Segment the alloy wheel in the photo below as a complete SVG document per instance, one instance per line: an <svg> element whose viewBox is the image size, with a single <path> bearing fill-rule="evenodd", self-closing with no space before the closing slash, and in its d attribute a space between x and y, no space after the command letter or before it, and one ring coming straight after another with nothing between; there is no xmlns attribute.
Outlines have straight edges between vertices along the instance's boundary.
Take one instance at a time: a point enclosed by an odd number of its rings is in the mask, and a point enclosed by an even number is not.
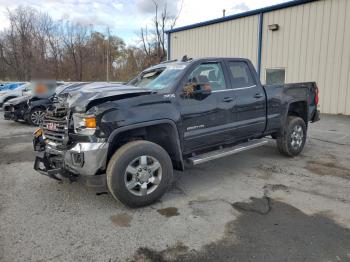
<svg viewBox="0 0 350 262"><path fill-rule="evenodd" d="M126 169L125 173L124 178L125 185L129 192L135 195L140 196L145 196L151 194L159 185L161 181L162 177L162 169L160 164L158 160L151 156L143 155L130 162Z"/></svg>
<svg viewBox="0 0 350 262"><path fill-rule="evenodd" d="M302 145L304 136L303 128L299 125L295 125L291 134L291 145L295 150L299 149Z"/></svg>
<svg viewBox="0 0 350 262"><path fill-rule="evenodd" d="M34 111L31 115L31 119L32 123L38 126L42 124L45 114L45 112L40 110L36 110L38 111Z"/></svg>

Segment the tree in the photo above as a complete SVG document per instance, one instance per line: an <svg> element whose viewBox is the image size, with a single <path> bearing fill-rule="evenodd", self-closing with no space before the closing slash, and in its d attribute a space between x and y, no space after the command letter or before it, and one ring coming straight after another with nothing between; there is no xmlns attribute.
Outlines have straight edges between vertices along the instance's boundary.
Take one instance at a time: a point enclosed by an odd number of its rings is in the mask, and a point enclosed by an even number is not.
<svg viewBox="0 0 350 262"><path fill-rule="evenodd" d="M33 8L20 6L16 9L6 11L10 23L9 27L0 32L0 80L28 81L38 79L51 79L73 81L106 81L107 72L111 81L126 81L133 77L145 68L166 58L166 39L165 30L174 26L177 18L169 15L165 6L160 13L158 6L155 1L155 15L152 21L153 29L141 28L141 37L143 45L139 46L127 46L121 38L109 32L105 33L95 31L92 25L88 26L68 21L56 21L49 15Z"/></svg>
<svg viewBox="0 0 350 262"><path fill-rule="evenodd" d="M83 79L84 52L87 42L89 38L87 33L88 29L87 27L77 23L75 24L68 21L65 24L63 37L62 39L65 46L70 56L73 65L73 69L75 73L74 80L78 81L82 81Z"/></svg>
<svg viewBox="0 0 350 262"><path fill-rule="evenodd" d="M140 29L140 39L141 45L147 57L147 61L149 65L160 62L165 60L167 56L166 44L167 42L165 33L167 29L171 29L175 26L182 9L183 1L182 2L178 14L175 16L170 15L167 8L167 5L165 4L161 12L159 14L159 5L157 1L153 0L154 6L154 10L153 27L150 31L147 27Z"/></svg>

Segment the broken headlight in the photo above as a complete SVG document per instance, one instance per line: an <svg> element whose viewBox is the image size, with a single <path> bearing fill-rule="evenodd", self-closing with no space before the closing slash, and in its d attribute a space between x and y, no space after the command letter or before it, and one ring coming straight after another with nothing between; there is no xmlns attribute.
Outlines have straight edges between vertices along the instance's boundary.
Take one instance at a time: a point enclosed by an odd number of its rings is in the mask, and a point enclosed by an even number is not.
<svg viewBox="0 0 350 262"><path fill-rule="evenodd" d="M73 116L74 129L75 133L81 134L84 135L92 135L95 133L96 127L96 119L94 115L84 114L78 113L74 113Z"/></svg>

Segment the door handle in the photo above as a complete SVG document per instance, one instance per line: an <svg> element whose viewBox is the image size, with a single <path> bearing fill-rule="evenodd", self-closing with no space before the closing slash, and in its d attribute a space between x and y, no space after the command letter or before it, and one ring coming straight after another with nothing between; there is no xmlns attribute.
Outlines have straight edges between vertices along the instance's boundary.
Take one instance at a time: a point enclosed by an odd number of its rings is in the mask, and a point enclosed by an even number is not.
<svg viewBox="0 0 350 262"><path fill-rule="evenodd" d="M260 98L264 96L260 93L256 93L258 94L255 94L254 98Z"/></svg>
<svg viewBox="0 0 350 262"><path fill-rule="evenodd" d="M225 102L230 102L234 100L234 98L232 97L225 97L225 99L224 97L222 101Z"/></svg>

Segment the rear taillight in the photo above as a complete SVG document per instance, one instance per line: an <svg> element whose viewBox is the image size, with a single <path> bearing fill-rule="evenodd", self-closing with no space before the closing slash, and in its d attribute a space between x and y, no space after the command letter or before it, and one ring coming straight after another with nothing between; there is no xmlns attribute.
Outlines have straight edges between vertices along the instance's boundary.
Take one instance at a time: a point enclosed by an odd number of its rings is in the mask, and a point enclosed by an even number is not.
<svg viewBox="0 0 350 262"><path fill-rule="evenodd" d="M315 93L315 100L314 98L315 105L318 105L319 99L319 89L317 85L316 84Z"/></svg>

